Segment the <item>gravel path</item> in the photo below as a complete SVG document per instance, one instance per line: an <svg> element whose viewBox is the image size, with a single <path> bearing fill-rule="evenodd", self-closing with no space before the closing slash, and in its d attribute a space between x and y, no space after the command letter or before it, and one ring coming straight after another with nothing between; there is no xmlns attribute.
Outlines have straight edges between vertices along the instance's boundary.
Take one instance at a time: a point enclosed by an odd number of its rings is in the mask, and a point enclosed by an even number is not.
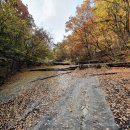
<svg viewBox="0 0 130 130"><path fill-rule="evenodd" d="M90 77L88 78L75 78L73 83L70 87L66 89L64 93L58 101L54 104L50 110L36 126L30 129L37 130L117 130L116 125L114 122L113 114L112 113L109 106L106 101L100 87L99 80L97 77Z"/></svg>

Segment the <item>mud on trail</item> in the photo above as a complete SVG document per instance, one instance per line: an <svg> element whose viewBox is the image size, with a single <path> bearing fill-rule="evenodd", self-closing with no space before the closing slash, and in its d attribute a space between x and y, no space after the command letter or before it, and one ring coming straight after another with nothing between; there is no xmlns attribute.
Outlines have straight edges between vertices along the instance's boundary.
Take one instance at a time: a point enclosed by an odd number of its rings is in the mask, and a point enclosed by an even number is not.
<svg viewBox="0 0 130 130"><path fill-rule="evenodd" d="M76 70L69 73L49 78L42 80L37 80L34 82L30 82L27 84L23 84L26 86L22 89L16 94L12 97L5 100L1 99L0 108L0 129L3 130L61 130L117 130L117 125L115 122L112 109L111 109L110 105L106 100L104 91L101 86L100 81L98 76L96 76L97 70L88 69L84 70ZM65 72L55 72L56 74L60 74ZM38 76L35 78L37 79L40 77Z"/></svg>

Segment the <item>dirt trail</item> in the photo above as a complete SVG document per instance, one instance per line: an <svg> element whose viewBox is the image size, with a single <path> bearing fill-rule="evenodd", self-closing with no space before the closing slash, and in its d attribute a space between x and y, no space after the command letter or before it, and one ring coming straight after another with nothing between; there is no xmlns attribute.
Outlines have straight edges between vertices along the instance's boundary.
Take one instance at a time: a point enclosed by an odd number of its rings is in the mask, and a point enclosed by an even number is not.
<svg viewBox="0 0 130 130"><path fill-rule="evenodd" d="M96 77L93 77L89 78L77 78L72 86L68 89L66 91L59 101L52 107L48 113L33 129L34 130L116 130L116 124L114 123L114 119L111 111L110 108L106 102L104 96L103 96L100 88L99 79Z"/></svg>

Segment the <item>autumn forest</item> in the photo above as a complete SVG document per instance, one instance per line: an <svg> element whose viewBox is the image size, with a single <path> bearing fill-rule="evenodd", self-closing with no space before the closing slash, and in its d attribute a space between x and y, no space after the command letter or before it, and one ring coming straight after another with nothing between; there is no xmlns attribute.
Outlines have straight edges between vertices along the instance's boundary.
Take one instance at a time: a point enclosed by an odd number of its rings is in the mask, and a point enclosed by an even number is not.
<svg viewBox="0 0 130 130"><path fill-rule="evenodd" d="M66 23L66 30L70 35L66 36L62 42L57 44L56 53L57 58L62 59L71 59L72 61L79 60L98 60L101 62L113 62L126 61L130 59L130 1L128 0L85 0L81 6L77 7L76 14L75 16L69 18L69 19Z"/></svg>
<svg viewBox="0 0 130 130"><path fill-rule="evenodd" d="M53 44L51 33L41 28L37 27L32 16L29 12L27 7L23 4L21 0L2 0L0 3L0 63L1 67L5 76L6 78L6 74L11 73L21 69L23 67L33 65L37 65L43 63L48 63L49 60L66 61L72 62L85 61L92 60L102 62L113 62L128 61L130 58L130 4L129 0L85 0L81 5L77 7L76 11L75 16L70 16L68 21L66 23L66 31L67 35L64 37L63 41Z"/></svg>
<svg viewBox="0 0 130 130"><path fill-rule="evenodd" d="M0 0L0 130L130 130L130 0ZM55 35L53 35L53 30L54 29Z"/></svg>
<svg viewBox="0 0 130 130"><path fill-rule="evenodd" d="M33 17L29 13L27 7L23 4L21 0L7 0L3 1L0 1L0 57L1 75L5 77L6 77L7 74L12 73L19 70L23 67L31 65L34 65L45 62L46 57L50 55L51 39L52 39L49 34L44 29L40 28L37 27L34 22Z"/></svg>

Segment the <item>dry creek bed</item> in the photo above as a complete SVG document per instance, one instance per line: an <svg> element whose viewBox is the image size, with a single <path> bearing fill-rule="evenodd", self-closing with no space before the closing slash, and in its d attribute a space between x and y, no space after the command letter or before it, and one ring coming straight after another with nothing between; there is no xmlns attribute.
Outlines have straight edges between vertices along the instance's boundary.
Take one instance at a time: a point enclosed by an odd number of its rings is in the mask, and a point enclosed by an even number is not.
<svg viewBox="0 0 130 130"><path fill-rule="evenodd" d="M129 130L130 128L130 68L112 68L112 69L103 67L105 68L95 69L76 70L71 73L62 75L48 79L35 81L30 84L25 84L26 86L16 95L5 101L1 99L0 108L0 130L22 130L43 129L68 129L81 130L79 129L89 130L93 129L98 130L104 128L105 130L104 124L109 128L109 127L104 121L103 125L99 125L100 122L101 121L95 120L97 117L94 118L94 111L92 111L93 108L97 109L100 114L99 108L95 108L95 105L93 106L92 102L96 101L97 107L101 105L99 101L98 103L93 95L86 95L94 99L92 100L87 100L88 97L85 97L85 101L83 96L78 95L78 92L85 93L85 91L92 91L87 88L88 87L90 88L96 86L96 87L92 89L96 91L96 95L99 92L99 98L101 95L102 99L103 107L106 103L104 113L107 111L111 118L110 123L114 125L110 128L114 130L115 127L114 124L115 122L117 125L117 130ZM79 104L75 103L71 109L71 102L73 105L73 100L79 102ZM84 104L91 104L89 109ZM88 119L87 111L86 108L90 114ZM104 73L109 73L108 75L104 75ZM89 125L93 122L92 127ZM97 79L101 79L99 83ZM57 124L61 121L61 125ZM67 117L67 114L72 115ZM99 124L95 126L96 122ZM78 78L79 82L76 82ZM99 86L100 90L97 90ZM66 120L70 121L66 123ZM90 120L90 122L87 126L87 124ZM57 125L57 128L53 127ZM65 109L63 112L62 108ZM61 71L57 73L62 73ZM68 92L70 94L67 96ZM102 116L104 114L101 112ZM112 118L114 118L114 123ZM63 124L64 121L65 127ZM79 125L77 126L77 122ZM45 126L42 124L46 124ZM68 123L72 122L71 124ZM81 90L80 86L81 84ZM110 105L110 111L109 109ZM77 118L77 120L74 119Z"/></svg>

